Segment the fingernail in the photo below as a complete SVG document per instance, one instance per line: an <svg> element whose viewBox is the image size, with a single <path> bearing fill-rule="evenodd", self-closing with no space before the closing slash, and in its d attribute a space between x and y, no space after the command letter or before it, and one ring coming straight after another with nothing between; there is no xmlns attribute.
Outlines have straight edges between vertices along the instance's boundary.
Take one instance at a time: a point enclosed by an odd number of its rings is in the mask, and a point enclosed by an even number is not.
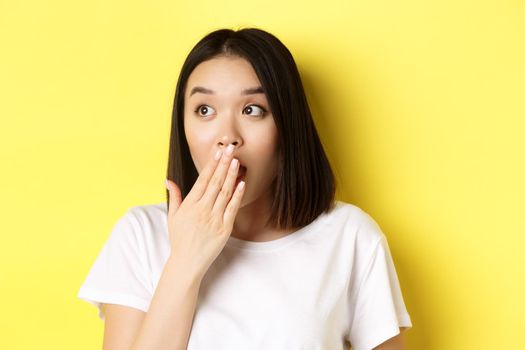
<svg viewBox="0 0 525 350"><path fill-rule="evenodd" d="M165 179L165 185L168 190L170 190L169 184L167 179Z"/></svg>
<svg viewBox="0 0 525 350"><path fill-rule="evenodd" d="M226 150L226 154L228 155L232 154L234 146L231 144L229 145L228 146Z"/></svg>
<svg viewBox="0 0 525 350"><path fill-rule="evenodd" d="M221 152L222 154L221 150L218 150L215 155L214 158L216 160L218 160L221 156Z"/></svg>

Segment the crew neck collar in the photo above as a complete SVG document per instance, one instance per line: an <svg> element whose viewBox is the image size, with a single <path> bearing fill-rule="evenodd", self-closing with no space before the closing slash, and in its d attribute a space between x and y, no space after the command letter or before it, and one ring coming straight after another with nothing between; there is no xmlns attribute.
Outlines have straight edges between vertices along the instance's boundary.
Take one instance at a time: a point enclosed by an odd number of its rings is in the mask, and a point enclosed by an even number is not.
<svg viewBox="0 0 525 350"><path fill-rule="evenodd" d="M244 240L231 236L227 240L226 245L227 246L244 250L255 251L270 251L282 248L297 241L302 239L323 222L326 218L328 214L323 212L309 224L282 237L273 240L265 241L252 241ZM336 207L338 207L340 203L336 202ZM333 208L334 211L337 208Z"/></svg>

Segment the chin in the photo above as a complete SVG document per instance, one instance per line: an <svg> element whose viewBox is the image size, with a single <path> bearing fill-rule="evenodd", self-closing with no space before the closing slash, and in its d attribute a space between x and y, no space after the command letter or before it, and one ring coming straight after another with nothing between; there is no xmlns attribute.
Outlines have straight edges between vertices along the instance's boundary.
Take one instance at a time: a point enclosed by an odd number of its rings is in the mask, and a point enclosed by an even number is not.
<svg viewBox="0 0 525 350"><path fill-rule="evenodd" d="M267 200L268 201L268 205L271 205L272 197L268 192L266 192L252 193L246 183L245 191L239 207L239 209L246 207L252 204L257 204L258 206L263 205L263 202ZM261 203L254 203L258 201ZM264 197L268 196L268 198Z"/></svg>
<svg viewBox="0 0 525 350"><path fill-rule="evenodd" d="M239 209L241 209L255 202L258 198L254 198L246 183L243 196L240 204Z"/></svg>
<svg viewBox="0 0 525 350"><path fill-rule="evenodd" d="M245 207L250 204L250 203L254 201L252 200L248 197L246 192L245 193L243 197L239 206L239 209L243 209L241 208ZM246 191L246 187L245 190Z"/></svg>

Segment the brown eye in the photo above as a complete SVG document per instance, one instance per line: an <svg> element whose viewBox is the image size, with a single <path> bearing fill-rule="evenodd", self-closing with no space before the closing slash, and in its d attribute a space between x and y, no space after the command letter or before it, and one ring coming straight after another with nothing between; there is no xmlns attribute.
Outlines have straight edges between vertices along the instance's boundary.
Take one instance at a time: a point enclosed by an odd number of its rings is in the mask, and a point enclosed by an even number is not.
<svg viewBox="0 0 525 350"><path fill-rule="evenodd" d="M246 114L257 116L262 116L266 113L265 109L260 106L256 105L250 105L246 107L245 106L244 112L245 110Z"/></svg>
<svg viewBox="0 0 525 350"><path fill-rule="evenodd" d="M207 116L213 114L214 110L212 107L205 105L199 105L195 111L195 113L196 113L202 116Z"/></svg>

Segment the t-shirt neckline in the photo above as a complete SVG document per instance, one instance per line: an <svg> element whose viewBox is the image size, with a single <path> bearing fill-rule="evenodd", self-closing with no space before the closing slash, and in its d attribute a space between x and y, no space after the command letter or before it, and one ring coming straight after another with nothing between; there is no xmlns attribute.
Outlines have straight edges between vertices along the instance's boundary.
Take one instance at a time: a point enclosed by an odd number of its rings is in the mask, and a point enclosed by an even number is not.
<svg viewBox="0 0 525 350"><path fill-rule="evenodd" d="M227 239L226 246L232 247L244 250L255 251L270 251L284 247L303 238L328 215L324 212L323 212L310 223L282 237L268 241L260 241L262 242L244 240L231 236Z"/></svg>

